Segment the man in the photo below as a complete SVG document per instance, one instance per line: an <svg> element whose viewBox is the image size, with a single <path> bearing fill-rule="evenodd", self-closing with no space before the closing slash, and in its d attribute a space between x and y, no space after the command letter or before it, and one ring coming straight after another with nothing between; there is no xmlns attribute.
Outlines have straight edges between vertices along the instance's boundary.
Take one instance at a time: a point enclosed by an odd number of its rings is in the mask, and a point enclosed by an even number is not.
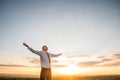
<svg viewBox="0 0 120 80"><path fill-rule="evenodd" d="M42 51L37 51L28 46L26 43L23 43L23 45L27 47L30 51L38 55L39 56L40 56L41 65L41 69L40 80L52 80L51 66L51 57L56 57L61 55L63 54L52 54L46 51L48 51L48 48L45 44L42 48Z"/></svg>

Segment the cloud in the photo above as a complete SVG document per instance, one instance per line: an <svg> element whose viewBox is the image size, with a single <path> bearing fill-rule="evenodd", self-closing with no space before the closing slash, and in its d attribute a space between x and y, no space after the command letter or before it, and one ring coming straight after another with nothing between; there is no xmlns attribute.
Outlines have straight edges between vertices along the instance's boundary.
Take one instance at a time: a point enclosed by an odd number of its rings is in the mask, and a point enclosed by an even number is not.
<svg viewBox="0 0 120 80"><path fill-rule="evenodd" d="M59 68L63 68L69 66L67 65L62 65L58 64L60 65L55 64L53 65L52 66L52 67Z"/></svg>
<svg viewBox="0 0 120 80"><path fill-rule="evenodd" d="M118 53L116 54L111 54L109 57L113 59L120 59L120 54Z"/></svg>
<svg viewBox="0 0 120 80"><path fill-rule="evenodd" d="M15 64L17 65L11 64L0 64L0 68L7 67L21 67L34 68L40 68L40 66L31 66L19 65Z"/></svg>
<svg viewBox="0 0 120 80"><path fill-rule="evenodd" d="M28 67L30 66L19 65L15 65L9 64L11 65L7 64L0 64L0 67Z"/></svg>
<svg viewBox="0 0 120 80"><path fill-rule="evenodd" d="M95 66L100 62L94 61L91 61L87 62L79 62L77 65L80 67L91 67Z"/></svg>
<svg viewBox="0 0 120 80"><path fill-rule="evenodd" d="M39 64L40 62L40 60L38 58L34 57L29 57L27 58L29 62L35 64Z"/></svg>
<svg viewBox="0 0 120 80"><path fill-rule="evenodd" d="M27 57L27 59L30 63L35 64L40 64L40 59L35 57ZM52 58L54 59L51 59L52 63L56 63L59 62L56 58Z"/></svg>
<svg viewBox="0 0 120 80"><path fill-rule="evenodd" d="M106 56L100 55L102 56L97 56L85 54L81 55L77 55L63 56L65 57L59 60L59 58L54 58L53 60L53 64L55 64L54 67L64 67L68 66L72 64L76 65L80 67L106 67L119 66L120 65L119 61L120 63L120 54L118 53L116 54L110 54ZM62 66L59 66L60 65Z"/></svg>
<svg viewBox="0 0 120 80"><path fill-rule="evenodd" d="M69 58L90 58L91 56L92 55L85 54L83 55L74 55L66 56Z"/></svg>
<svg viewBox="0 0 120 80"><path fill-rule="evenodd" d="M120 66L120 54L118 53L116 54L110 54L106 56L97 56L85 54L83 55L68 55L54 58L50 59L52 60L52 67L57 68L62 68L67 67L72 64L77 65L79 67L109 67L116 66ZM15 67L40 67L40 62L39 58L35 57L28 57L26 58L30 64L29 66L21 65L23 64L19 65L21 64L17 65L9 64L8 65L4 64L0 64L1 68L2 66Z"/></svg>
<svg viewBox="0 0 120 80"><path fill-rule="evenodd" d="M91 61L79 62L76 64L80 67L107 67L116 66L120 66L120 54L112 54L105 57L103 57L99 56L101 57L97 56L96 59L97 60Z"/></svg>
<svg viewBox="0 0 120 80"><path fill-rule="evenodd" d="M106 56L98 56L95 58L101 59L105 57Z"/></svg>
<svg viewBox="0 0 120 80"><path fill-rule="evenodd" d="M53 64L54 63L60 62L58 60L54 58L55 59L51 59Z"/></svg>
<svg viewBox="0 0 120 80"><path fill-rule="evenodd" d="M52 61L52 67L57 68L61 68L69 66L64 64L59 63L59 62L58 58L53 58L51 59ZM38 64L40 64L40 62L39 58L33 57L27 57L27 60L31 63L35 65L37 68Z"/></svg>
<svg viewBox="0 0 120 80"><path fill-rule="evenodd" d="M114 59L108 59L102 58L104 59L101 59L100 63L112 61Z"/></svg>
<svg viewBox="0 0 120 80"><path fill-rule="evenodd" d="M108 67L111 66L120 66L120 61L116 61L118 62L114 62L103 64L102 66Z"/></svg>

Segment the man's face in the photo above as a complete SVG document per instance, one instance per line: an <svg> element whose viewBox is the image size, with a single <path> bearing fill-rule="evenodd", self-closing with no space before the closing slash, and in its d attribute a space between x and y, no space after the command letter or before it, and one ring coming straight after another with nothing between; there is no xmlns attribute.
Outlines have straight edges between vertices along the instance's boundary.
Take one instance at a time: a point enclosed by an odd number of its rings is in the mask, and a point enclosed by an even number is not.
<svg viewBox="0 0 120 80"><path fill-rule="evenodd" d="M42 49L43 51L47 51L48 49L48 47L47 46L43 46Z"/></svg>

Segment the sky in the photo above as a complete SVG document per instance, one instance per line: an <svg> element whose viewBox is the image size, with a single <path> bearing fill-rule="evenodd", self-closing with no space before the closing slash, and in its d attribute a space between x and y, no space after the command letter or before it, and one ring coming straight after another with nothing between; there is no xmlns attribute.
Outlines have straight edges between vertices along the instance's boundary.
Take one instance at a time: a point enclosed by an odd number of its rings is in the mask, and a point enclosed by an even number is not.
<svg viewBox="0 0 120 80"><path fill-rule="evenodd" d="M36 50L41 50L42 45L47 45L49 48L49 52L55 53L55 54L59 53L63 53L63 55L57 58L52 58L53 75L57 74L58 75L89 75L93 72L93 75L110 74L120 74L120 46L120 0L50 0L25 0L27 1L21 0L1 0L0 3L0 45L0 74L15 74L16 71L20 72L24 72L24 74L30 74L35 75L39 74L39 69L40 65L38 56L32 53L25 48L21 43L26 42L30 46ZM114 69L118 69L117 71L113 71ZM71 73L69 71L72 69Z"/></svg>

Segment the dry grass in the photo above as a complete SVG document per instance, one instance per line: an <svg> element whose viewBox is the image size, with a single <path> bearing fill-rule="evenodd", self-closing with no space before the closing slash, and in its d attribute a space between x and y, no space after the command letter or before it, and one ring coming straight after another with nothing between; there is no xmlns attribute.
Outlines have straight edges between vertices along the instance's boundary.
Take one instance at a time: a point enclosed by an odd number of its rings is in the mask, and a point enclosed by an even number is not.
<svg viewBox="0 0 120 80"><path fill-rule="evenodd" d="M120 75L110 75L112 76L108 75L110 76L54 76L52 80L120 80ZM30 78L24 77L7 77L3 76L5 77L0 77L0 80L39 80L39 78L32 78L28 77Z"/></svg>

